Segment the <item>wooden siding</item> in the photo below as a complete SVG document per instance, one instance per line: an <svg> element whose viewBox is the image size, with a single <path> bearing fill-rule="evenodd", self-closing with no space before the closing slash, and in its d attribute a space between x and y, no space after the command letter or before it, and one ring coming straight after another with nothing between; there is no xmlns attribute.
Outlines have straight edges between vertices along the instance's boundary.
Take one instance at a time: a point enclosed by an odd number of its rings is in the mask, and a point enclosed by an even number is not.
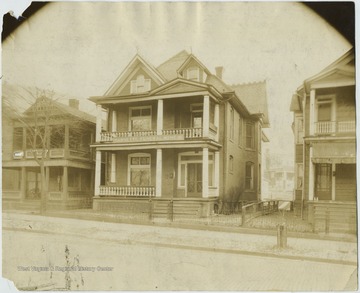
<svg viewBox="0 0 360 293"><path fill-rule="evenodd" d="M336 201L356 201L356 165L354 164L337 164L336 167L336 197Z"/></svg>

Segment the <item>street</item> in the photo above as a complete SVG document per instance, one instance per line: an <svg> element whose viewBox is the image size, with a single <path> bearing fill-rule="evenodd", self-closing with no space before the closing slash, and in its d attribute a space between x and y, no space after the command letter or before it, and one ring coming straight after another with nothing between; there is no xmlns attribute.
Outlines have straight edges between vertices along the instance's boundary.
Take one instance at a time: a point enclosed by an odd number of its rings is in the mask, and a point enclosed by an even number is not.
<svg viewBox="0 0 360 293"><path fill-rule="evenodd" d="M153 245L131 244L119 243L115 240L103 240L93 239L91 233L85 237L78 235L69 235L58 233L23 231L16 231L7 228L3 232L3 277L13 280L18 289L52 283L53 288L66 288L66 277L71 280L71 290L88 290L238 290L259 291L263 290L290 291L324 291L343 290L348 284L350 277L356 269L356 265L341 264L296 260L218 252L162 247ZM76 267L67 274L66 267ZM68 247L68 259L65 251ZM53 267L53 271L48 270Z"/></svg>

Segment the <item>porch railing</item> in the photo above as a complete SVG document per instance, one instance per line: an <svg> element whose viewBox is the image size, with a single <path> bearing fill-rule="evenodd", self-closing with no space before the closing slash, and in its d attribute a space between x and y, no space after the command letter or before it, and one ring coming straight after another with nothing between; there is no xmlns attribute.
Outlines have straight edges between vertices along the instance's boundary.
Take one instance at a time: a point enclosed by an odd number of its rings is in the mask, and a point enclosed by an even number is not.
<svg viewBox="0 0 360 293"><path fill-rule="evenodd" d="M316 134L325 134L344 133L350 133L355 132L356 128L355 121L342 121L338 122L334 121L325 121L321 122L316 122L315 125L315 130Z"/></svg>
<svg viewBox="0 0 360 293"><path fill-rule="evenodd" d="M141 186L137 187L133 186L100 186L100 196L127 196L150 197L155 196L155 187L153 186Z"/></svg>
<svg viewBox="0 0 360 293"><path fill-rule="evenodd" d="M171 129L162 130L161 135L157 135L157 131L150 130L152 131L138 131L116 132L105 132L101 133L100 140L102 142L130 142L137 141L135 142L144 141L148 141L165 140L169 139L174 140L179 140L195 138L200 138L203 136L203 132L202 128L177 128Z"/></svg>

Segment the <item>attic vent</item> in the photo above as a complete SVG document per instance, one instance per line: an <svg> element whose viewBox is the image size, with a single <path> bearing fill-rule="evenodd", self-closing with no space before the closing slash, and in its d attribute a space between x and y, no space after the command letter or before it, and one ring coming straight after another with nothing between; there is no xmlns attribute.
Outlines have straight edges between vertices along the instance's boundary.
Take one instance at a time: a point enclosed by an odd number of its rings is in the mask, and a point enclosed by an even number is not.
<svg viewBox="0 0 360 293"><path fill-rule="evenodd" d="M148 91L150 91L151 87L151 81L150 79L146 79L145 80L144 75L138 75L136 79L131 81L131 94L142 93Z"/></svg>

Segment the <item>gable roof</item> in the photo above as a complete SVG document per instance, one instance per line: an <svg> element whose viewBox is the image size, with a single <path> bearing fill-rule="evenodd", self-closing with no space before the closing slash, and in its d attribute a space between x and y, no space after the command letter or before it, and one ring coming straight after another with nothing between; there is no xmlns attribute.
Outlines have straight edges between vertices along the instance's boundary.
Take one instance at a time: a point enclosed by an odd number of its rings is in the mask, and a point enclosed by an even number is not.
<svg viewBox="0 0 360 293"><path fill-rule="evenodd" d="M96 117L68 105L66 105L51 99L44 96L37 98L37 100L22 114L25 116L29 115L33 110L39 103L43 103L44 101L58 110L64 114L68 114L82 120L87 121L92 123L96 123Z"/></svg>
<svg viewBox="0 0 360 293"><path fill-rule="evenodd" d="M267 106L267 102L266 81L259 82L249 83L233 85L231 87L234 89L237 96L245 105L251 114L263 114L264 127L269 127L268 104Z"/></svg>
<svg viewBox="0 0 360 293"><path fill-rule="evenodd" d="M115 95L116 92L123 86L125 81L129 76L140 64L144 66L144 67L159 85L163 84L166 80L164 77L157 69L138 54L137 53L118 77L112 84L108 90L106 91L104 95Z"/></svg>
<svg viewBox="0 0 360 293"><path fill-rule="evenodd" d="M304 87L308 92L311 84L317 82L323 81L330 82L335 82L341 80L347 80L349 84L355 84L355 60L354 47L347 52L339 58L315 75L309 78L304 81Z"/></svg>
<svg viewBox="0 0 360 293"><path fill-rule="evenodd" d="M178 76L177 70L188 58L190 54L185 50L183 50L178 53L172 57L167 60L163 63L157 67L157 69L167 80L171 80L177 78Z"/></svg>

